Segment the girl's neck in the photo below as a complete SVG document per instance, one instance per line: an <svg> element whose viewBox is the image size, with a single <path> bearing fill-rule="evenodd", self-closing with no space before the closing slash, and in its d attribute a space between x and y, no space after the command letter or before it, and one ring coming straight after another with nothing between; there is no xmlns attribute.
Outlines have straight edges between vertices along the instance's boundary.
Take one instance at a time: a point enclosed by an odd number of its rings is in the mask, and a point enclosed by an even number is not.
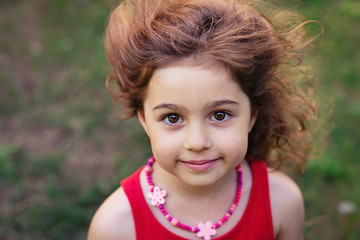
<svg viewBox="0 0 360 240"><path fill-rule="evenodd" d="M197 226L197 223L207 221L216 222L228 210L228 206L232 205L236 191L237 184L235 178L237 174L233 171L225 178L210 186L197 188L188 186L174 176L166 172L158 166L155 161L153 166L152 179L154 184L167 191L166 200L166 209L170 215L178 219L182 222L190 226ZM242 165L244 183L239 204L232 216L227 223L218 228L218 236L222 235L234 228L244 212L249 199L252 182L251 175L251 171L246 161L242 161ZM148 204L150 209L159 222L166 228L173 233L189 239L194 239L194 233L185 231L171 225L158 209L150 204L150 199L146 197L150 189L146 179L145 171L143 171L141 177L141 183L144 196Z"/></svg>
<svg viewBox="0 0 360 240"><path fill-rule="evenodd" d="M193 201L193 200L201 202L205 199L214 199L219 196L231 196L235 193L236 189L237 181L236 183L237 174L235 169L218 181L210 185L204 186L197 186L189 185L185 183L175 176L169 173L164 170L155 162L153 167L154 169L152 176L153 182L161 188L166 190L168 193L181 199L188 199L188 201Z"/></svg>

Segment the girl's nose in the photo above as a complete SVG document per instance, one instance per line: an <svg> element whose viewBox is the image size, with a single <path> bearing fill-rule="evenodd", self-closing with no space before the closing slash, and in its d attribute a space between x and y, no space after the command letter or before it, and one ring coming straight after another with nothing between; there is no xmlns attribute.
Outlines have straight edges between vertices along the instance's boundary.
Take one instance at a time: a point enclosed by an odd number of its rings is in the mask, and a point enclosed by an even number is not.
<svg viewBox="0 0 360 240"><path fill-rule="evenodd" d="M194 151L198 152L212 147L212 142L208 132L206 128L200 124L193 124L189 126L188 127L186 131L186 135L184 143L184 148L187 150Z"/></svg>

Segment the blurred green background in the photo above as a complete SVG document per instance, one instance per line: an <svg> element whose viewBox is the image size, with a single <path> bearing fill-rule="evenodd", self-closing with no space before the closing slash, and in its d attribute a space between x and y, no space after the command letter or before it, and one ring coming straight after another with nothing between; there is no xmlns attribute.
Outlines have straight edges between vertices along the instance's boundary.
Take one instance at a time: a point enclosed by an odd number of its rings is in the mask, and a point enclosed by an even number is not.
<svg viewBox="0 0 360 240"><path fill-rule="evenodd" d="M99 205L119 184L120 180L139 167L150 154L147 140L136 119L120 122L111 117L111 102L104 85L106 75L110 70L105 58L103 47L103 35L110 10L119 2L114 0L32 0L0 0L0 239L85 239L90 220ZM332 114L329 120L329 142L326 152L319 158L309 162L307 170L303 176L295 177L303 192L306 206L305 239L360 239L360 189L358 185L360 178L360 146L360 64L360 0L339 0L335 1L317 0L291 0L287 4L308 18L320 21L326 32L314 43L318 46L307 57L307 62L314 66L321 85L320 94L331 100Z"/></svg>

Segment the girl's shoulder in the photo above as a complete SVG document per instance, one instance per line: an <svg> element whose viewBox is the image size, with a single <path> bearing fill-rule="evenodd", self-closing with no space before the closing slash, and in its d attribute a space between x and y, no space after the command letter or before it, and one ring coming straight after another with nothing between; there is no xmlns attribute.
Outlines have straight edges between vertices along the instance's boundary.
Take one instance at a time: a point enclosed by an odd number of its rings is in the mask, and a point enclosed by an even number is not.
<svg viewBox="0 0 360 240"><path fill-rule="evenodd" d="M88 236L88 240L111 240L120 239L124 240L131 239L135 239L134 232L135 234L135 228L134 223L132 220L132 213L130 204L122 187L120 187L110 195L103 203L99 208L95 214L92 220L89 230Z"/></svg>
<svg viewBox="0 0 360 240"><path fill-rule="evenodd" d="M275 239L292 239L297 240L302 239L302 234L304 218L304 204L302 194L299 188L295 182L289 177L285 174L279 171L269 169L268 173L269 183L270 197L273 221L274 228L277 238Z"/></svg>

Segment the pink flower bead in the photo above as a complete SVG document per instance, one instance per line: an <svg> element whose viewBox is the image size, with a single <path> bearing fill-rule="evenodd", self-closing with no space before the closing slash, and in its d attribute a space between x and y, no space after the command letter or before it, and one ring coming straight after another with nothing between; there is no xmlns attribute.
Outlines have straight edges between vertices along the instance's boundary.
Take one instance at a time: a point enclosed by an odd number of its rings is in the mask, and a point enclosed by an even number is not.
<svg viewBox="0 0 360 240"><path fill-rule="evenodd" d="M157 186L155 186L152 192L148 193L148 195L147 195L151 200L151 204L154 206L165 203L165 199L164 198L166 195L166 191L164 190L159 190L161 189Z"/></svg>
<svg viewBox="0 0 360 240"><path fill-rule="evenodd" d="M212 227L213 224L209 221L208 220L205 224L201 223L198 224L199 231L197 232L197 236L199 237L203 237L204 240L210 240L212 235L213 236L216 235L217 231L214 229Z"/></svg>

